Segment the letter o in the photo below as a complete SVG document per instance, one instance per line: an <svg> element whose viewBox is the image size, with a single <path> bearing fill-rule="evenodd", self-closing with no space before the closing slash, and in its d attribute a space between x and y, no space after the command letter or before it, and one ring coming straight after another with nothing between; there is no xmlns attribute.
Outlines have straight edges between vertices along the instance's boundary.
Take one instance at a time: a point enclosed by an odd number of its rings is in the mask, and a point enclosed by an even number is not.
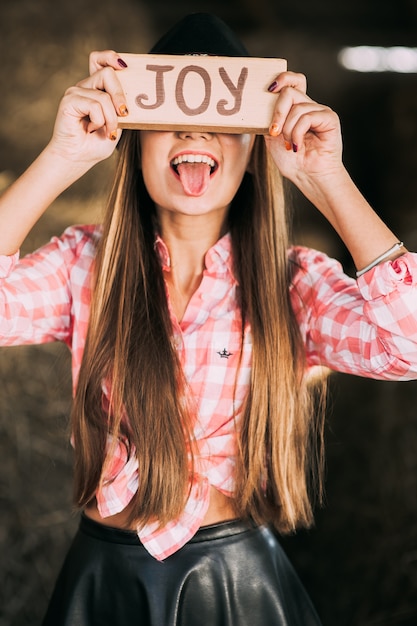
<svg viewBox="0 0 417 626"><path fill-rule="evenodd" d="M190 65L183 68L179 73L176 84L175 94L177 105L185 115L190 116L198 115L203 113L209 108L211 93L211 81L210 76L204 68L194 65ZM191 108L186 104L184 96L184 83L187 73L194 72L199 75L200 75L203 81L205 90L205 94L201 104L195 108Z"/></svg>

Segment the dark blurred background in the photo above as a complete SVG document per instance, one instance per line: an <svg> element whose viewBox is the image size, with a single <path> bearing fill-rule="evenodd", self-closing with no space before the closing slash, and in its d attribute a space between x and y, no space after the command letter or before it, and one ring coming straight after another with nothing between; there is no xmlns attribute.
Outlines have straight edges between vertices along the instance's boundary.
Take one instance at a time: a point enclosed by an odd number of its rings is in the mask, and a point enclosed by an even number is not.
<svg viewBox="0 0 417 626"><path fill-rule="evenodd" d="M345 163L362 191L410 249L417 249L416 199L417 191L417 73L358 73L341 68L337 55L344 46L417 46L417 0L309 0L214 0L210 2L154 0L148 3L137 0L1 0L0 19L0 191L18 176L44 146L52 131L56 108L65 89L86 75L89 50L111 48L124 52L146 52L158 36L187 12L210 11L225 19L241 36L254 56L287 57L290 69L307 74L311 96L329 105L340 113L345 141ZM333 374L327 431L327 496L324 508L317 511L315 528L282 541L312 597L326 626L417 625L417 383L385 383ZM67 428L71 386L68 354L61 345L2 349L0 353L0 626L22 626L39 624L59 566L78 521L71 508L71 458ZM56 201L28 238L23 251L35 248L70 223L99 220L112 162L100 165ZM294 192L295 240L320 248L341 259L349 273L353 271L348 255L336 236L311 207Z"/></svg>

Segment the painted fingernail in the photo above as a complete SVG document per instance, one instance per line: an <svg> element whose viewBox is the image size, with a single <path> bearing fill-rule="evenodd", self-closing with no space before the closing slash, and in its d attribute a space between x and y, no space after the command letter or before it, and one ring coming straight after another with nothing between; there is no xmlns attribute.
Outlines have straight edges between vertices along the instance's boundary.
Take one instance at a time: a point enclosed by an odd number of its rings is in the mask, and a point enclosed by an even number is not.
<svg viewBox="0 0 417 626"><path fill-rule="evenodd" d="M292 145L292 149L294 153L297 153L298 149L298 145L294 143Z"/></svg>
<svg viewBox="0 0 417 626"><path fill-rule="evenodd" d="M280 133L280 128L278 124L276 123L272 123L269 129L269 134L272 136L278 136Z"/></svg>
<svg viewBox="0 0 417 626"><path fill-rule="evenodd" d="M119 108L119 112L121 116L127 116L128 114L128 110L126 104L121 104Z"/></svg>
<svg viewBox="0 0 417 626"><path fill-rule="evenodd" d="M290 142L286 141L283 143L285 143L285 147L287 151L288 151L292 150L292 146Z"/></svg>
<svg viewBox="0 0 417 626"><path fill-rule="evenodd" d="M127 68L128 67L124 60L120 58L118 58L117 61L119 65L123 68Z"/></svg>
<svg viewBox="0 0 417 626"><path fill-rule="evenodd" d="M273 81L269 87L268 86L268 91L271 92L273 92L277 85L277 83L275 80L274 83Z"/></svg>
<svg viewBox="0 0 417 626"><path fill-rule="evenodd" d="M115 141L117 138L117 130L116 132L115 130L110 132L109 137L112 141Z"/></svg>

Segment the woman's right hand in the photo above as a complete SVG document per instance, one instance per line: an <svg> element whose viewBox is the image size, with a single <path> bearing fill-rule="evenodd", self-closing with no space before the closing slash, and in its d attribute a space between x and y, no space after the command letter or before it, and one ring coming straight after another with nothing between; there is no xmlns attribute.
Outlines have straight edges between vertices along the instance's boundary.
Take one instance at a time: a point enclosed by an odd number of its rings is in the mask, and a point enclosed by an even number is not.
<svg viewBox="0 0 417 626"><path fill-rule="evenodd" d="M97 163L109 157L113 152L121 133L117 126L118 115L126 115L127 111L123 91L117 76L117 71L123 71L125 64L114 51L106 51L90 55L90 76L67 90L59 106L52 137L47 146L28 168L0 197L0 254L9 255L13 254L18 250L31 228L52 202L67 188L75 182Z"/></svg>
<svg viewBox="0 0 417 626"><path fill-rule="evenodd" d="M118 116L127 115L127 110L125 98L122 88L117 76L117 71L123 71L125 64L116 52L112 51L103 51L90 54L90 76L71 87L67 90L60 104L56 119L52 138L48 147L57 156L71 163L77 163L78 167L83 163L87 170L96 163L109 157L113 152L121 133L118 129Z"/></svg>

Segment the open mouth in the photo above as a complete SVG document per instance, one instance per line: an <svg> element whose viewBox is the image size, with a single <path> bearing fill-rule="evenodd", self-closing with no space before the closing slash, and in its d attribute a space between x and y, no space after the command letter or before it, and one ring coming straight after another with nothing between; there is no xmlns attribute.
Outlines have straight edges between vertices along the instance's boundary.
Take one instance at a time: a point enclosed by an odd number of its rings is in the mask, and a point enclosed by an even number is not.
<svg viewBox="0 0 417 626"><path fill-rule="evenodd" d="M170 165L174 173L181 183L184 191L186 195L195 197L203 195L207 191L212 176L218 168L218 162L214 160L211 156L204 154L199 154L185 153L175 157L171 162Z"/></svg>
<svg viewBox="0 0 417 626"><path fill-rule="evenodd" d="M192 164L197 163L202 163L208 165L210 169L210 176L215 172L218 167L218 163L212 158L207 155L201 154L184 154L176 157L172 160L170 165L177 175L179 174L178 166L183 163L188 163Z"/></svg>

